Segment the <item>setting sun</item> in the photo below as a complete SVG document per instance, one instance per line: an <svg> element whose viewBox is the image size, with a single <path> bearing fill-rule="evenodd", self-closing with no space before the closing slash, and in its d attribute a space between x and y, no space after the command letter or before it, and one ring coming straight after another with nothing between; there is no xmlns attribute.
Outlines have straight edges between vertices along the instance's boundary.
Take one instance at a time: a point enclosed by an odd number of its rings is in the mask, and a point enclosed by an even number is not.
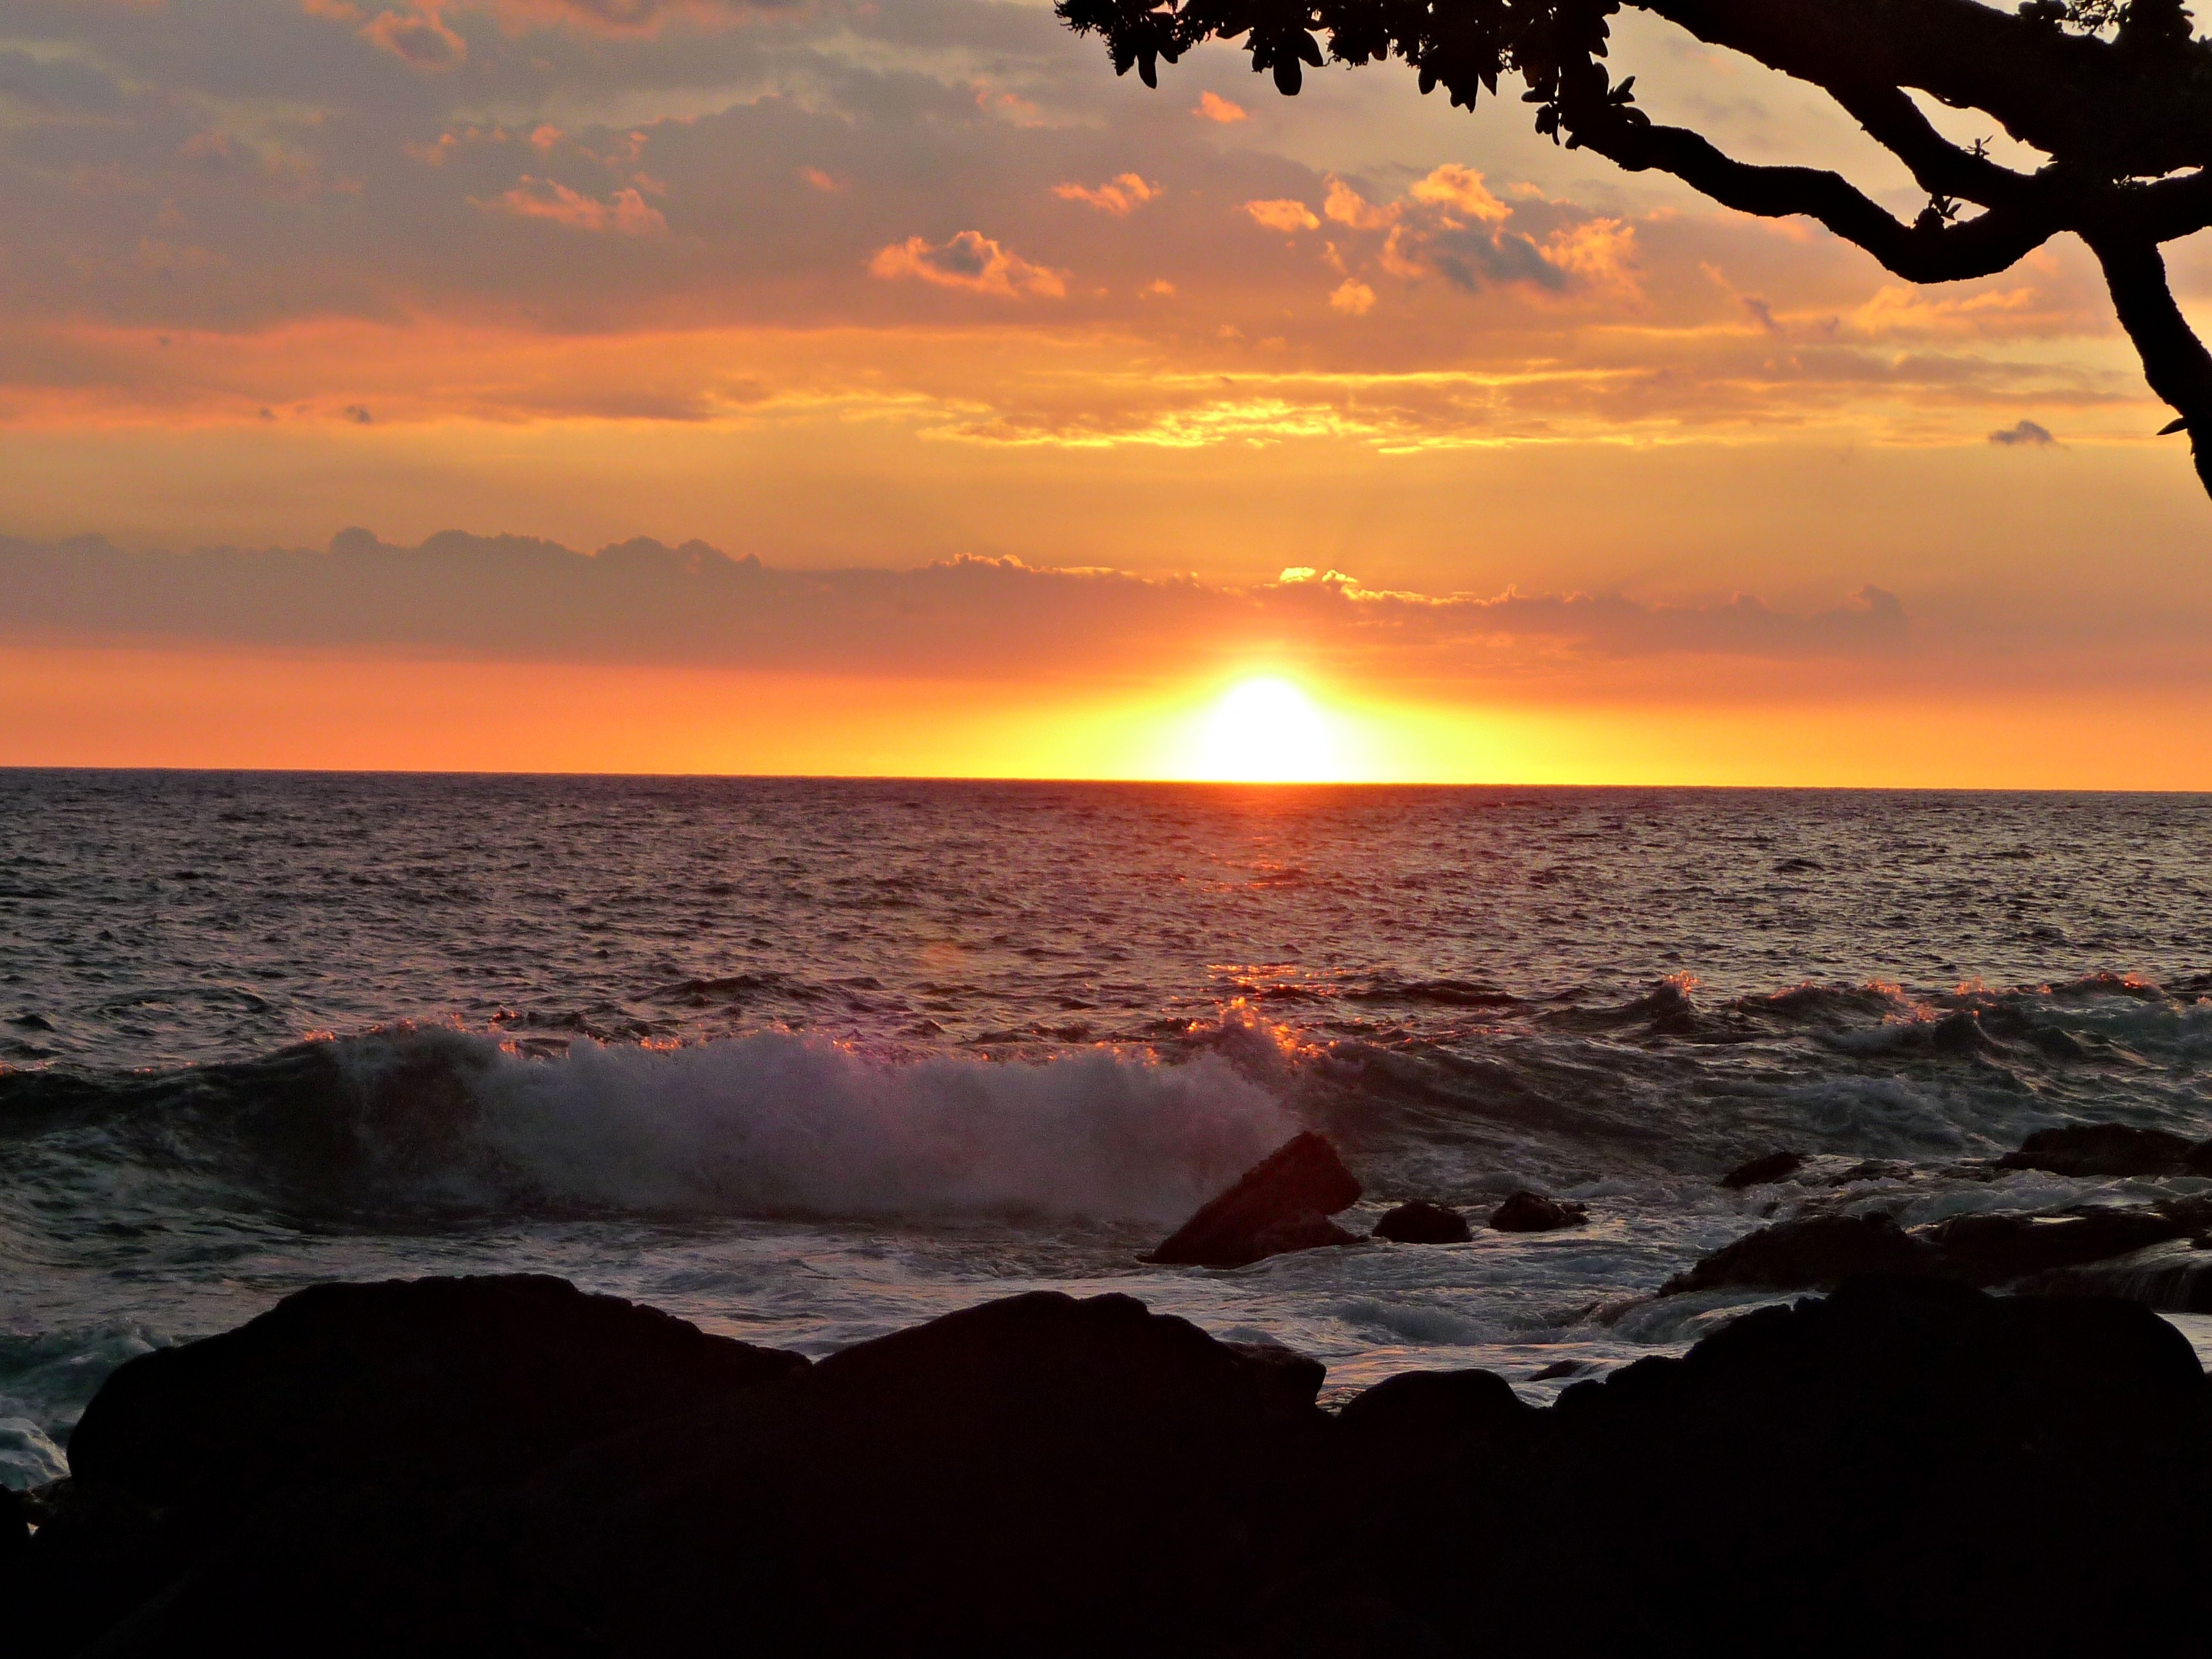
<svg viewBox="0 0 2212 1659"><path fill-rule="evenodd" d="M1330 723L1298 687L1278 678L1245 679L1224 694L1206 720L1194 758L1194 776L1210 780L1257 782L1336 781L1342 776L1341 756Z"/></svg>

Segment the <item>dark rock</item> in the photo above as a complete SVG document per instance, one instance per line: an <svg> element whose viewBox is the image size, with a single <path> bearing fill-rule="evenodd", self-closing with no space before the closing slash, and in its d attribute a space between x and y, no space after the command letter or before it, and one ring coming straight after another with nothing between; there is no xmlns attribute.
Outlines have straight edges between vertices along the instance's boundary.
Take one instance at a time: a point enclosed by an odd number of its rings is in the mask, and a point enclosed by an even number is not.
<svg viewBox="0 0 2212 1659"><path fill-rule="evenodd" d="M1966 1283L1984 1287L2120 1255L2191 1234L2191 1219L2148 1207L2085 1206L2057 1213L1981 1212L1955 1216L1917 1231L1937 1252L1936 1271Z"/></svg>
<svg viewBox="0 0 2212 1659"><path fill-rule="evenodd" d="M1803 1155L1792 1152L1780 1151L1745 1162L1722 1176L1717 1184L1723 1188L1734 1190L1784 1180L1800 1170L1806 1161Z"/></svg>
<svg viewBox="0 0 2212 1659"><path fill-rule="evenodd" d="M1346 1402L1339 1417L1345 1428L1368 1437L1399 1437L1430 1444L1470 1433L1486 1436L1522 1431L1536 1409L1521 1400L1504 1378L1484 1370L1406 1372L1377 1383Z"/></svg>
<svg viewBox="0 0 2212 1659"><path fill-rule="evenodd" d="M299 1630L315 1629L317 1654L666 1654L727 1650L806 1655L865 1652L1119 1654L1148 1650L1147 1632L1174 1632L1179 1650L1219 1652L1327 1533L1299 1486L1330 1423L1313 1405L1323 1368L1278 1349L1231 1346L1121 1295L1077 1299L1043 1291L970 1309L840 1352L801 1375L624 1437L618 1454L571 1456L511 1491L397 1516L314 1514L305 1527L259 1534L174 1592L120 1651L149 1655L203 1650L215 1634L229 1654L297 1653Z"/></svg>
<svg viewBox="0 0 2212 1659"><path fill-rule="evenodd" d="M1246 1173L1235 1185L1205 1205L1146 1259L1157 1263L1224 1267L1240 1267L1285 1251L1356 1242L1355 1237L1325 1219L1358 1200L1363 1190L1323 1135L1309 1130L1300 1133Z"/></svg>
<svg viewBox="0 0 2212 1659"><path fill-rule="evenodd" d="M1545 1381L1561 1380L1582 1375L1592 1370L1592 1362L1572 1360L1560 1360L1543 1367L1530 1375L1529 1381Z"/></svg>
<svg viewBox="0 0 2212 1659"><path fill-rule="evenodd" d="M28 1550L31 1535L27 1509L21 1494L15 1489L0 1486L0 1571L13 1567Z"/></svg>
<svg viewBox="0 0 2212 1659"><path fill-rule="evenodd" d="M1577 1643L1585 1651L1758 1652L1812 1605L1823 1609L1814 1650L1839 1655L1894 1650L1900 1631L1916 1652L2062 1653L2077 1641L2157 1640L2159 1628L2193 1628L2205 1612L2209 1530L2187 1493L2212 1470L2206 1382L2185 1338L2146 1310L2113 1302L1996 1297L1934 1280L1851 1280L1827 1299L1763 1310L1734 1322L1680 1359L1648 1359L1566 1389L1552 1413L1540 1467L1560 1497L1533 1516L1572 1544L1509 1553L1494 1571L1558 1583L1560 1562L1589 1564L1573 1581Z"/></svg>
<svg viewBox="0 0 2212 1659"><path fill-rule="evenodd" d="M1527 1232L1552 1231L1583 1224L1589 1218L1586 1206L1523 1190L1513 1194L1489 1217L1488 1224L1493 1230L1511 1232Z"/></svg>
<svg viewBox="0 0 2212 1659"><path fill-rule="evenodd" d="M1364 1242L1362 1237L1349 1231L1327 1217L1310 1210L1300 1210L1267 1225L1251 1237L1255 1260L1316 1249L1350 1245Z"/></svg>
<svg viewBox="0 0 2212 1659"><path fill-rule="evenodd" d="M403 1515L447 1503L452 1493L507 1485L578 1449L805 1370L805 1358L708 1334L673 1316L542 1276L323 1285L298 1293L236 1330L132 1359L109 1376L70 1437L70 1479L48 1490L48 1515L32 1542L31 1571L45 1587L21 1631L28 1650L75 1651L102 1623L202 1563L222 1540L264 1530L319 1536L319 1512L387 1506Z"/></svg>
<svg viewBox="0 0 2212 1659"><path fill-rule="evenodd" d="M1912 1175L1913 1168L1910 1164L1895 1160L1869 1159L1850 1165L1832 1178L1829 1184L1838 1187L1871 1181L1906 1178Z"/></svg>
<svg viewBox="0 0 2212 1659"><path fill-rule="evenodd" d="M1413 1373L1366 1389L1334 1418L1315 1407L1321 1367L1271 1345L1225 1344L1126 1297L1031 1294L963 1311L570 1449L515 1476L480 1459L467 1486L421 1466L371 1492L347 1483L270 1486L258 1507L148 1595L106 1579L58 1584L39 1560L0 1580L13 1617L64 1591L109 1620L101 1659L220 1651L236 1659L597 1656L614 1659L737 1650L801 1657L867 1652L1358 1659L1389 1653L1765 1653L1780 1631L1817 1659L1899 1650L2032 1654L2149 1648L2212 1617L2212 1534L2201 1510L2212 1475L2212 1401L2186 1340L2146 1310L2106 1300L1990 1296L1942 1281L1854 1279L1830 1297L1741 1317L1680 1358L1650 1358L1571 1387L1540 1411L1486 1372ZM254 1393L308 1420L336 1374L263 1343ZM443 1431L446 1445L495 1434L504 1398L477 1389ZM19 1646L32 1659L88 1646L82 1629ZM232 1416L233 1451L250 1458L251 1421Z"/></svg>
<svg viewBox="0 0 2212 1659"><path fill-rule="evenodd" d="M2155 1245L2114 1258L2059 1268L2020 1280L2009 1288L2024 1294L2114 1297L2166 1312L2212 1314L2212 1250L2203 1237Z"/></svg>
<svg viewBox="0 0 2212 1659"><path fill-rule="evenodd" d="M805 1370L805 1358L707 1334L679 1318L542 1275L323 1285L297 1293L235 1331L133 1358L108 1377L72 1431L67 1451L76 1480L124 1487L159 1507L183 1505L205 1523L229 1520L273 1486L354 1486L426 1468L453 1485L509 1480L589 1441Z"/></svg>
<svg viewBox="0 0 2212 1659"><path fill-rule="evenodd" d="M1936 1254L1929 1244L1908 1234L1887 1215L1805 1217L1764 1228L1710 1255L1662 1286L1661 1295L1734 1286L1791 1289L1832 1286L1859 1274L1928 1273L1936 1269Z"/></svg>
<svg viewBox="0 0 2212 1659"><path fill-rule="evenodd" d="M1424 1200L1413 1200L1394 1207L1376 1222L1374 1237L1404 1243L1447 1243L1466 1242L1472 1238L1472 1231L1464 1215L1456 1209Z"/></svg>
<svg viewBox="0 0 2212 1659"><path fill-rule="evenodd" d="M2179 1134L2108 1122L2063 1127L2030 1133L2019 1149L1997 1159L1998 1168L2038 1170L2069 1176L2153 1177L2185 1173L2193 1145Z"/></svg>

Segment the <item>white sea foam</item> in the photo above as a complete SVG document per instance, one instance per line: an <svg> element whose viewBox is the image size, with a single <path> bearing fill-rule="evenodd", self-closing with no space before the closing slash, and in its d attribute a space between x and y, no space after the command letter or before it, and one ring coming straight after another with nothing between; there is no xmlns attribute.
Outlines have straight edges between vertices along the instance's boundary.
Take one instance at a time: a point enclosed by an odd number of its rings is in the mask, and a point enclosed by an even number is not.
<svg viewBox="0 0 2212 1659"><path fill-rule="evenodd" d="M545 1060L494 1054L468 1079L479 1109L471 1133L503 1171L559 1200L642 1210L831 1216L949 1216L1005 1213L1157 1224L1176 1222L1298 1127L1276 1096L1216 1054L1172 1066L1143 1054L1092 1049L1034 1063L940 1057L896 1063L787 1033L763 1033L667 1051L579 1041L563 1055Z"/></svg>

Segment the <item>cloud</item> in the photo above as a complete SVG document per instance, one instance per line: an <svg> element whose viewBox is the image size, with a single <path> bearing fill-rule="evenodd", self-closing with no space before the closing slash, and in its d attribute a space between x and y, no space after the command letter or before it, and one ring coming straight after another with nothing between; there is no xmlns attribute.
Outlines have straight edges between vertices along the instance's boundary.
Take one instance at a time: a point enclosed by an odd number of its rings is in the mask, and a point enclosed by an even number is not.
<svg viewBox="0 0 2212 1659"><path fill-rule="evenodd" d="M466 40L444 23L436 8L426 5L410 12L384 11L359 28L361 36L417 69L434 71L454 68L467 60L468 50Z"/></svg>
<svg viewBox="0 0 2212 1659"><path fill-rule="evenodd" d="M2033 421L2022 418L2012 427L1990 432L1987 435L1989 443L2002 447L2048 447L2056 445L2057 440L2048 428Z"/></svg>
<svg viewBox="0 0 2212 1659"><path fill-rule="evenodd" d="M1348 277L1330 294L1329 303L1334 309L1349 315L1364 316L1374 307L1376 295L1370 287L1355 278Z"/></svg>
<svg viewBox="0 0 2212 1659"><path fill-rule="evenodd" d="M1249 120L1249 114L1242 106L1210 91L1202 92L1198 104L1191 113L1214 123L1226 125Z"/></svg>
<svg viewBox="0 0 2212 1659"><path fill-rule="evenodd" d="M443 532L409 548L349 529L322 551L218 548L182 555L124 550L96 537L43 544L0 537L0 582L10 594L0 638L40 641L224 643L267 647L384 650L488 659L653 663L972 678L1125 671L1184 673L1194 660L1270 647L1366 673L1456 676L1599 658L1713 655L1758 659L1859 658L1893 653L1905 644L1908 623L1897 597L1871 586L1825 611L1782 611L1750 595L1706 605L1654 605L1616 594L1505 592L1488 597L1369 591L1340 572L1285 571L1281 580L1243 588L1097 569L1042 569L1016 559L960 557L906 568L782 569L694 541L673 548L641 538L580 554L540 538Z"/></svg>
<svg viewBox="0 0 2212 1659"><path fill-rule="evenodd" d="M1305 204L1294 198L1250 199L1242 204L1242 210L1256 223L1265 228L1286 233L1318 228L1321 222Z"/></svg>
<svg viewBox="0 0 2212 1659"><path fill-rule="evenodd" d="M1416 202L1448 210L1486 223L1502 223L1512 211L1487 189L1483 174L1458 164L1444 163L1410 187L1409 196Z"/></svg>
<svg viewBox="0 0 2212 1659"><path fill-rule="evenodd" d="M1081 202L1117 217L1127 217L1135 208L1155 199L1161 192L1158 185L1146 182L1138 173L1124 173L1093 189L1070 181L1054 185L1052 194L1060 198Z"/></svg>
<svg viewBox="0 0 2212 1659"><path fill-rule="evenodd" d="M521 218L546 221L569 230L639 237L665 237L670 229L662 213L645 202L637 186L624 186L605 200L587 197L558 182L525 175L518 185L483 206Z"/></svg>
<svg viewBox="0 0 2212 1659"><path fill-rule="evenodd" d="M1066 273L1030 262L978 232L968 229L938 245L917 235L878 250L868 264L872 275L889 281L911 276L933 285L1008 298L1028 296L1060 297L1066 294Z"/></svg>

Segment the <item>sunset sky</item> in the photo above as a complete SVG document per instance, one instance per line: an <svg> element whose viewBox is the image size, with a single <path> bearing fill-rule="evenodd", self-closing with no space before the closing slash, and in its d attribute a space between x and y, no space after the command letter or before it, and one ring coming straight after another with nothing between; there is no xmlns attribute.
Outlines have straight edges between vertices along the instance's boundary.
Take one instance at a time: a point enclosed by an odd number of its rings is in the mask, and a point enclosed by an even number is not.
<svg viewBox="0 0 2212 1659"><path fill-rule="evenodd" d="M1142 776L1218 775L1263 741L1343 779L2212 787L2212 513L2114 324L2090 258L2069 238L1987 282L1913 290L1817 228L1735 216L1674 185L1539 141L1510 98L1470 118L1394 68L1318 72L1286 100L1233 49L1201 50L1147 90L1030 0L9 0L0 36L0 763ZM1818 95L1631 15L1615 54L1653 115L1698 125L1743 157L1841 166L1910 217L1920 193ZM2185 308L2212 325L2212 256L2195 242L2168 249Z"/></svg>

